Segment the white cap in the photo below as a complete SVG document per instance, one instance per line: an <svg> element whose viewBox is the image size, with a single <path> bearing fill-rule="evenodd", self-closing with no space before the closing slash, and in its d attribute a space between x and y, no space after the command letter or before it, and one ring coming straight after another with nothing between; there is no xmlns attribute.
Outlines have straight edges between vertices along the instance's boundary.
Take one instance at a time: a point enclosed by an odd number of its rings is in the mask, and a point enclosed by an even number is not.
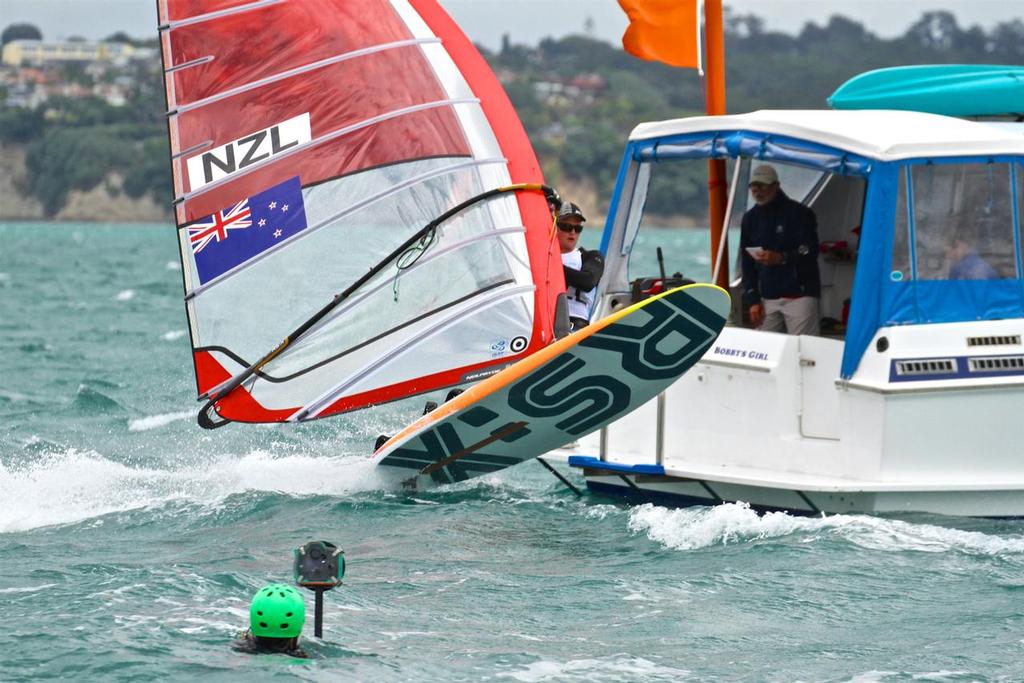
<svg viewBox="0 0 1024 683"><path fill-rule="evenodd" d="M750 179L750 184L758 183L768 185L774 184L779 182L777 173L772 166L765 164L755 168L751 174Z"/></svg>

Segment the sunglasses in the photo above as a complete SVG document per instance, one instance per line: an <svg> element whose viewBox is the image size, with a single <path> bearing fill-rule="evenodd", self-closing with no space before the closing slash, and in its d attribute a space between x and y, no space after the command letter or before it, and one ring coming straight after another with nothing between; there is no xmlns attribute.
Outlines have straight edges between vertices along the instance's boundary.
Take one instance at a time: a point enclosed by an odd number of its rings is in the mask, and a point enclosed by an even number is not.
<svg viewBox="0 0 1024 683"><path fill-rule="evenodd" d="M559 230L566 232L575 232L578 234L582 232L584 226L581 224L576 224L564 222L556 222L556 225Z"/></svg>

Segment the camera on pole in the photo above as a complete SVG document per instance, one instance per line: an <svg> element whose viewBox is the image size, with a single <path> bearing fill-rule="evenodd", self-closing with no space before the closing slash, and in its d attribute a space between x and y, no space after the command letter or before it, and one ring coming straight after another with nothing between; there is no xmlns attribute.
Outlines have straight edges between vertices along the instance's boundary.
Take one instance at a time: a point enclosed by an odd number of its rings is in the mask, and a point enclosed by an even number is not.
<svg viewBox="0 0 1024 683"><path fill-rule="evenodd" d="M295 582L299 586L313 591L315 595L314 635L318 638L322 638L323 593L341 585L345 568L344 551L335 545L325 541L312 541L295 550L294 573Z"/></svg>

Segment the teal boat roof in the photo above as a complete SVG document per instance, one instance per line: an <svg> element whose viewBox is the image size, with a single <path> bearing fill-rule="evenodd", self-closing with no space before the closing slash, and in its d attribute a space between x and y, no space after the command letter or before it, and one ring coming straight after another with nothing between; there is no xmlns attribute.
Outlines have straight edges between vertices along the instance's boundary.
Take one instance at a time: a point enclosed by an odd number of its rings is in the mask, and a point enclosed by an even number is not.
<svg viewBox="0 0 1024 683"><path fill-rule="evenodd" d="M871 109L908 110L961 117L982 116L1024 115L1024 66L978 65L921 65L888 68L866 72L852 78L840 86L827 100L832 109L852 110Z"/></svg>

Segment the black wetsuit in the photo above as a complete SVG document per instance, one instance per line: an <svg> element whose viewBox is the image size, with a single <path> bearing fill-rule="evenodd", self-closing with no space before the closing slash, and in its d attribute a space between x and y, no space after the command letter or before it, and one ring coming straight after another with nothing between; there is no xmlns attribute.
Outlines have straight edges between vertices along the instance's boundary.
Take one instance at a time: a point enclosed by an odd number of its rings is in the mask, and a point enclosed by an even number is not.
<svg viewBox="0 0 1024 683"><path fill-rule="evenodd" d="M298 638L277 638L257 637L252 635L251 631L245 630L232 644L232 650L248 654L281 654L298 658L309 658L309 655L298 645Z"/></svg>

